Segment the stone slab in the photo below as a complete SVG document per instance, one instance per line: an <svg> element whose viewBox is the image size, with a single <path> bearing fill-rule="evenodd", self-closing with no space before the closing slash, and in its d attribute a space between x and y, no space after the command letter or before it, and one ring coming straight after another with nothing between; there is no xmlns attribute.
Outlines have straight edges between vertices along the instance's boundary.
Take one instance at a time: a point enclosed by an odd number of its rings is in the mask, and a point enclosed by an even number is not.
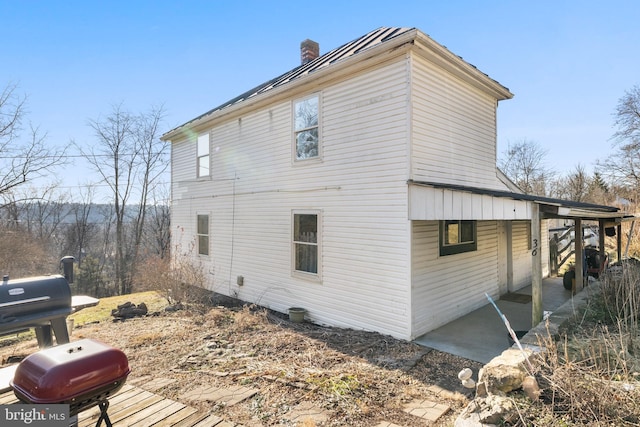
<svg viewBox="0 0 640 427"><path fill-rule="evenodd" d="M287 418L296 423L296 425L306 425L304 422L313 421L315 426L318 423L325 423L329 418L329 413L324 409L309 402L303 402L292 409Z"/></svg>
<svg viewBox="0 0 640 427"><path fill-rule="evenodd" d="M405 405L403 410L408 413L434 423L443 415L447 413L450 409L449 405L439 403L429 400L421 400L417 399Z"/></svg>
<svg viewBox="0 0 640 427"><path fill-rule="evenodd" d="M249 398L258 393L258 389L239 386L233 386L218 388L207 386L202 386L188 392L183 396L186 400L195 401L208 401L221 404L228 406L231 406Z"/></svg>

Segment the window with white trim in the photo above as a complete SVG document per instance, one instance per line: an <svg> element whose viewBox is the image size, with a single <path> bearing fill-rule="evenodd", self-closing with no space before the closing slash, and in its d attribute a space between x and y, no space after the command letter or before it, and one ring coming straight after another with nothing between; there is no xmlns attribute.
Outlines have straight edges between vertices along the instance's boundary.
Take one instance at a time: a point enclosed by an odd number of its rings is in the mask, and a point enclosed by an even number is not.
<svg viewBox="0 0 640 427"><path fill-rule="evenodd" d="M319 133L319 96L318 94L293 102L294 144L294 160L299 161L318 158L320 154Z"/></svg>
<svg viewBox="0 0 640 427"><path fill-rule="evenodd" d="M199 255L209 255L209 215L203 214L197 214L197 249Z"/></svg>
<svg viewBox="0 0 640 427"><path fill-rule="evenodd" d="M199 135L197 139L197 177L206 177L210 175L210 151L209 134Z"/></svg>
<svg viewBox="0 0 640 427"><path fill-rule="evenodd" d="M441 256L473 251L477 250L477 240L476 221L447 220L445 221L440 221L440 254Z"/></svg>
<svg viewBox="0 0 640 427"><path fill-rule="evenodd" d="M293 212L293 231L292 235L293 257L293 268L294 272L308 273L315 275L319 275L320 253L319 237L320 233L320 216L318 211Z"/></svg>

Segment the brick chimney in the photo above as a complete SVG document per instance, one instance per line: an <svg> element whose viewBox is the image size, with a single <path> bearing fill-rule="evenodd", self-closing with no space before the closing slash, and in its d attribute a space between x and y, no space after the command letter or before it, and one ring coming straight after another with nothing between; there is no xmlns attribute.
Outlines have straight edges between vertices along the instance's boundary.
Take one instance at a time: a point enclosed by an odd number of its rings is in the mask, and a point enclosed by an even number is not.
<svg viewBox="0 0 640 427"><path fill-rule="evenodd" d="M319 57L319 52L320 52L318 43L309 39L302 41L300 46L301 54L301 64L303 65L308 63Z"/></svg>

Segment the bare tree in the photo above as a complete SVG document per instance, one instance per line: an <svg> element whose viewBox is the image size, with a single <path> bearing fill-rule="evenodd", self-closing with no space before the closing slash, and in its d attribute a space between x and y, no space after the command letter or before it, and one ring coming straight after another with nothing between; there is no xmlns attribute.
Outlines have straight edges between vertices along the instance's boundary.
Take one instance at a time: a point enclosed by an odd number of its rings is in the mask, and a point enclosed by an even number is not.
<svg viewBox="0 0 640 427"><path fill-rule="evenodd" d="M572 172L570 172L566 179L565 188L565 193L564 195L567 199L581 202L586 200L588 196L590 184L590 178L582 165L578 164Z"/></svg>
<svg viewBox="0 0 640 427"><path fill-rule="evenodd" d="M160 177L167 168L168 145L159 139L160 133L159 128L164 113L162 108L153 108L147 113L134 114L124 109L122 105L116 105L108 117L91 120L89 124L93 128L99 144L87 151L81 146L77 146L83 155L109 188L113 202L115 223L115 255L114 260L115 278L121 295L131 292L131 283L139 257L139 250L145 223L149 194L158 183Z"/></svg>
<svg viewBox="0 0 640 427"><path fill-rule="evenodd" d="M616 108L615 117L615 124L618 130L613 134L613 145L616 150L613 154L597 164L599 172L604 175L613 183L624 192L623 196L631 200L638 201L640 190L640 86L635 86L620 99Z"/></svg>
<svg viewBox="0 0 640 427"><path fill-rule="evenodd" d="M145 240L144 247L148 249L151 253L162 259L168 258L170 250L170 213L168 199L168 195L161 197L157 196L158 192L156 190L152 203L148 206L149 217L145 231ZM167 190L166 186L162 189Z"/></svg>
<svg viewBox="0 0 640 427"><path fill-rule="evenodd" d="M97 234L99 230L98 225L89 221L93 210L95 210L95 206L93 202L95 191L95 187L89 184L78 192L79 202L70 204L69 211L70 222L67 226L65 244L63 251L66 254L71 254L75 257L79 267L81 267L86 253L88 252L89 246L93 236Z"/></svg>
<svg viewBox="0 0 640 427"><path fill-rule="evenodd" d="M499 167L524 193L545 196L549 193L547 187L553 178L553 172L545 166L544 161L547 153L535 142L527 139L523 139L512 143L510 142L502 157L499 161Z"/></svg>
<svg viewBox="0 0 640 427"><path fill-rule="evenodd" d="M65 149L56 149L49 146L45 143L46 134L42 134L37 127L29 126L28 136L22 139L22 127L26 112L26 97L17 95L17 85L8 83L0 93L0 194L11 191L17 187L34 179L40 177L65 161Z"/></svg>
<svg viewBox="0 0 640 427"><path fill-rule="evenodd" d="M23 215L25 225L30 234L39 239L50 242L54 245L58 233L66 216L67 210L68 194L58 191L58 184L50 184L49 186L35 190L31 188L28 194L23 194L22 198L27 201L22 205ZM29 200L30 194L38 194L38 197Z"/></svg>
<svg viewBox="0 0 640 427"><path fill-rule="evenodd" d="M596 171L593 175L589 175L585 170L584 166L578 164L567 176L558 179L554 181L554 196L557 197L582 202L593 203L607 205L613 203L613 197L608 186L600 174Z"/></svg>

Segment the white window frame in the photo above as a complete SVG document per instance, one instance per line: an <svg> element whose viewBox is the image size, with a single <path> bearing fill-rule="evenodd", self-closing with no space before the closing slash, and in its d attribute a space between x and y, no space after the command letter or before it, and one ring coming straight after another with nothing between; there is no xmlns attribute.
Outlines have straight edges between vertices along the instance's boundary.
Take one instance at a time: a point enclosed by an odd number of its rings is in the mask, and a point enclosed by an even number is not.
<svg viewBox="0 0 640 427"><path fill-rule="evenodd" d="M320 93L316 93L297 99L292 102L292 161L298 164L308 162L319 161L322 156L322 146L321 125L322 121L321 106L322 105ZM312 126L302 127L297 127L296 120L296 116L297 106L302 103L315 98L317 101L317 124ZM315 129L317 134L317 155L310 157L298 157L298 143L297 145L298 134L309 131Z"/></svg>
<svg viewBox="0 0 640 427"><path fill-rule="evenodd" d="M293 276L309 279L320 282L322 275L322 210L293 210L291 216L291 267ZM316 216L316 241L312 242L296 240L296 218L301 215L312 215ZM306 271L297 269L297 256L298 252L297 249L299 245L316 246L316 271L314 272Z"/></svg>
<svg viewBox="0 0 640 427"><path fill-rule="evenodd" d="M199 178L205 177L209 177L211 172L210 147L210 138L209 133L205 133L207 134L202 134L197 137L196 146L196 176ZM206 169L202 167L206 165Z"/></svg>
<svg viewBox="0 0 640 427"><path fill-rule="evenodd" d="M196 250L198 256L209 256L210 254L211 241L210 238L211 233L210 232L211 228L210 219L210 215L207 213L196 213ZM201 232L200 227L200 217L206 217L207 221L207 227L206 234ZM206 237L206 253L202 253L202 239Z"/></svg>

